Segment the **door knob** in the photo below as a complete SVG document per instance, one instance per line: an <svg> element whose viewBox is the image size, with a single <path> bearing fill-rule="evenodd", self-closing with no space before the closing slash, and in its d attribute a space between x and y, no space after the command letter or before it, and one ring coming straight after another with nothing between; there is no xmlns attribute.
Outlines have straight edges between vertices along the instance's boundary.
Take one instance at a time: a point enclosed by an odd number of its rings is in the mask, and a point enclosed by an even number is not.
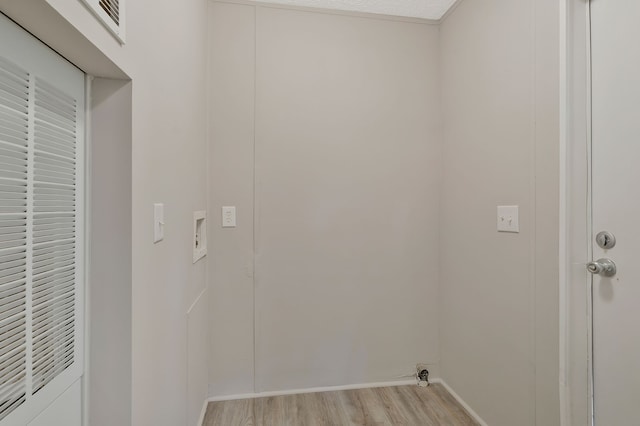
<svg viewBox="0 0 640 426"><path fill-rule="evenodd" d="M589 262L587 265L587 270L591 273L600 275L604 277L612 277L616 275L617 269L616 265L613 261L609 259L604 258L596 261Z"/></svg>

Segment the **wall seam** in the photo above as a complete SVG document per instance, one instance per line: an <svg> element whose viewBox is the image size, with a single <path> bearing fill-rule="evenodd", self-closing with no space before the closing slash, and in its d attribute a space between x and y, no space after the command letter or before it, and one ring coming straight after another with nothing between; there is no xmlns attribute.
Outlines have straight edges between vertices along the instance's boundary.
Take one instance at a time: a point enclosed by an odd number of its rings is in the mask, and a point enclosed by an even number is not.
<svg viewBox="0 0 640 426"><path fill-rule="evenodd" d="M207 94L206 101L206 126L205 130L206 144L205 149L206 161L205 165L206 181L206 208L209 219L209 224L207 227L207 233L208 243L214 240L210 238L213 228L213 216L211 213L213 210L212 189L211 168L211 133L210 118L212 115L212 108L211 55L211 27L210 23L211 9L211 3L207 3L207 19L206 64L206 74L205 89ZM213 339L210 324L208 324L207 337L208 335L207 348L207 398L209 395L209 387L211 383L211 349L213 345ZM205 290L211 285L210 260L205 258L205 277L206 283ZM212 292L207 294L207 297L211 297ZM206 320L211 321L210 314ZM209 257L213 254L209 252Z"/></svg>
<svg viewBox="0 0 640 426"><path fill-rule="evenodd" d="M444 210L444 182L445 176L444 167L441 165L439 173L439 187L438 200L439 204L438 213L438 225L437 229L438 235L438 271L437 279L438 305L438 321L437 334L438 356L438 368L440 377L445 381L443 363L442 326L444 322L442 318L442 298L443 266L442 268L443 258L442 248L443 246L443 234L442 230L443 226ZM438 82L440 114L440 164L445 165L445 148L446 130L445 121L443 72L442 35L442 27L438 25Z"/></svg>
<svg viewBox="0 0 640 426"><path fill-rule="evenodd" d="M257 183L256 162L256 144L257 132L256 127L257 121L256 117L257 105L257 39L257 21L258 7L254 5L254 50L253 97L253 165L252 169L253 171L253 242L252 265L253 297L253 392L257 392L256 386L257 342L257 337L256 290L256 254L257 250L256 237L257 218L256 211L257 196L256 187Z"/></svg>
<svg viewBox="0 0 640 426"><path fill-rule="evenodd" d="M532 394L533 425L537 425L537 269L537 219L537 109L537 50L538 46L537 37L537 14L536 0L531 0L532 40L532 73L531 77L532 117L531 157L530 208L531 213L530 268L530 318L531 324L530 328L531 334L530 340L531 348L531 354Z"/></svg>

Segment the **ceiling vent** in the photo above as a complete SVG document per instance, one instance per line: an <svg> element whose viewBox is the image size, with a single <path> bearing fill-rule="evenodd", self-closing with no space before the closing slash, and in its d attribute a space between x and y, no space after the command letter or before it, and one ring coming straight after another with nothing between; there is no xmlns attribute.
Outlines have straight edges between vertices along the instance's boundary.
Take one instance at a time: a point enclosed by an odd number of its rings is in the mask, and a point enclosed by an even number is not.
<svg viewBox="0 0 640 426"><path fill-rule="evenodd" d="M99 19L114 35L123 44L125 40L125 33L124 6L125 0L84 0L85 3L89 8Z"/></svg>

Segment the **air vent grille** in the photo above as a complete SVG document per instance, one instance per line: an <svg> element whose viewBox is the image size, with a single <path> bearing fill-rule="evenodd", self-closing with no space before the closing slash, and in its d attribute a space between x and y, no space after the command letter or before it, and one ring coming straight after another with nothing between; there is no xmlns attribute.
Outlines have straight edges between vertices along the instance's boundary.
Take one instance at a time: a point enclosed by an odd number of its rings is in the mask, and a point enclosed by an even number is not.
<svg viewBox="0 0 640 426"><path fill-rule="evenodd" d="M76 100L0 56L0 342L0 422L19 408L29 403L30 398L51 383L76 361L77 290L77 150L78 108Z"/></svg>
<svg viewBox="0 0 640 426"><path fill-rule="evenodd" d="M37 392L73 363L74 359L75 311L75 247L76 187L76 101L42 80L37 80L35 90L35 124L33 182L33 332L33 394Z"/></svg>
<svg viewBox="0 0 640 426"><path fill-rule="evenodd" d="M120 8L119 0L99 0L99 5L107 14L113 21L116 25L120 25L120 11L119 6Z"/></svg>
<svg viewBox="0 0 640 426"><path fill-rule="evenodd" d="M2 344L0 348L0 421L26 401L27 310L27 248L28 148L29 74L7 60L0 58L0 340Z"/></svg>
<svg viewBox="0 0 640 426"><path fill-rule="evenodd" d="M104 26L110 30L120 43L125 43L126 0L82 0L85 4L101 22Z"/></svg>
<svg viewBox="0 0 640 426"><path fill-rule="evenodd" d="M85 225L84 186L85 154L84 146L85 74L0 13L0 40L12 40L0 45L0 425L28 425L81 377L84 370L84 232Z"/></svg>

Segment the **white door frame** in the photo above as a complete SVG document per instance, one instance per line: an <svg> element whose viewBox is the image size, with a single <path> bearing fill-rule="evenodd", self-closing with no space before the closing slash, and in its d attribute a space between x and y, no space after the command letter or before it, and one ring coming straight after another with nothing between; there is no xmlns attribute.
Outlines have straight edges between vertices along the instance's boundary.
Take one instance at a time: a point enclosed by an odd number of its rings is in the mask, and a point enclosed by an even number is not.
<svg viewBox="0 0 640 426"><path fill-rule="evenodd" d="M85 261L84 269L85 273L84 312L84 369L82 379L82 426L89 426L89 421L90 417L89 412L90 407L89 400L90 369L91 327L91 289L90 285L91 269L91 231L92 227L91 218L91 197L92 193L91 188L91 176L92 172L91 165L91 152L91 111L92 97L91 93L93 77L85 73L85 133L84 137L85 145L84 155L85 169L84 185L85 185L84 197L85 227L84 231L85 245L84 257Z"/></svg>
<svg viewBox="0 0 640 426"><path fill-rule="evenodd" d="M589 0L561 0L560 5L560 82L561 137L560 142L560 295L560 400L562 425L593 425L593 395L591 278L586 271L585 265L591 258L591 116L590 31Z"/></svg>

